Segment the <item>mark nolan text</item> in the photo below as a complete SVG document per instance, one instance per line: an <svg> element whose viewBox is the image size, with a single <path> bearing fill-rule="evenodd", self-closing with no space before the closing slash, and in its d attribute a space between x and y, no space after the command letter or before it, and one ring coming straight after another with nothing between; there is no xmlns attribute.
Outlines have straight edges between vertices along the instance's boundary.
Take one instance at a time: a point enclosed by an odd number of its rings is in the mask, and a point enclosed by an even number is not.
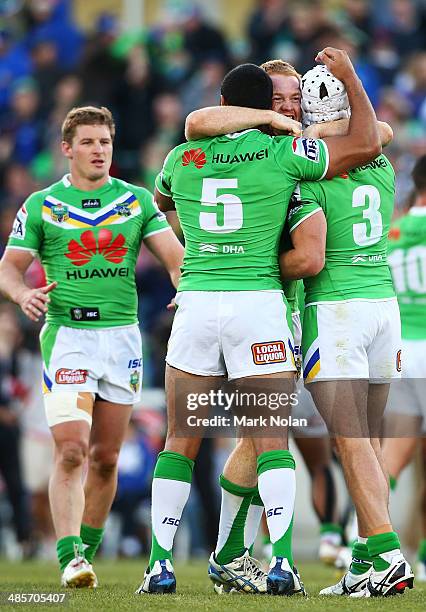
<svg viewBox="0 0 426 612"><path fill-rule="evenodd" d="M234 415L230 417L220 416L216 415L209 418L202 418L195 415L191 415L187 417L187 425L190 427L209 427L216 428L239 427L246 427L255 429L261 427L308 427L307 419L301 418L293 418L290 414L289 418L276 415L261 416L253 418L245 416L240 416Z"/></svg>

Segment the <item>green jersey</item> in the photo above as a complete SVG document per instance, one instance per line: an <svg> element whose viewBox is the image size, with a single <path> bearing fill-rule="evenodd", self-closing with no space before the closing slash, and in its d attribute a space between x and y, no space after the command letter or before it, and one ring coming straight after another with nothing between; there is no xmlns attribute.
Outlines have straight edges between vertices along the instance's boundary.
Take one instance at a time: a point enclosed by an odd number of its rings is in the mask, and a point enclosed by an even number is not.
<svg viewBox="0 0 426 612"><path fill-rule="evenodd" d="M182 275L178 291L229 291L281 289L278 261L278 246L290 198L297 183L300 179L319 180L325 175L328 165L328 152L325 144L321 141L304 138L271 137L254 128L243 132L182 144L172 150L165 161L163 169L156 179L156 187L163 194L173 198L185 239L185 255Z"/></svg>
<svg viewBox="0 0 426 612"><path fill-rule="evenodd" d="M153 234L170 229L165 217L154 204L152 196L146 189L112 178L99 190L87 192L74 188L66 175L62 180L45 189L30 196L18 212L7 247L30 251L39 257L45 270L48 283L56 280L59 284L50 294L50 302L46 319L48 323L80 328L100 328L126 325L137 323L137 296L134 273L137 258L142 240Z"/></svg>
<svg viewBox="0 0 426 612"><path fill-rule="evenodd" d="M298 297L298 287L301 281L296 280L282 279L282 288L292 314L299 312ZM291 250L293 247L290 236L288 222L286 221L280 240L279 251L279 255L286 251ZM290 201L290 206L294 205L293 195Z"/></svg>
<svg viewBox="0 0 426 612"><path fill-rule="evenodd" d="M412 207L406 216L397 220L390 230L388 249L388 259L400 308L402 327L402 338L410 340L426 340L426 207Z"/></svg>
<svg viewBox="0 0 426 612"><path fill-rule="evenodd" d="M356 168L331 180L326 180L316 184L302 182L300 186L300 203L291 209L289 216L290 227L292 231L307 218L319 210L323 209L327 222L327 232L324 269L316 276L305 279L306 304L353 299L369 299L373 300L393 297L395 295L391 275L387 261L387 240L394 204L394 172L392 166L385 156L381 155L365 166Z"/></svg>

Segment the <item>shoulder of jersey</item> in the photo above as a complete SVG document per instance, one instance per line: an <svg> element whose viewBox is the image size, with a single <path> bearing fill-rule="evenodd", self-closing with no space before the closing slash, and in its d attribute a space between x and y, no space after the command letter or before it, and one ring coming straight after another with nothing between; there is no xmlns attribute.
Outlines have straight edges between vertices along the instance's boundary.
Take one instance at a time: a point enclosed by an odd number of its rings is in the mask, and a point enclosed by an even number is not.
<svg viewBox="0 0 426 612"><path fill-rule="evenodd" d="M133 193L137 196L142 196L146 197L147 196L152 199L152 194L149 190L142 186L133 184L118 178L112 177L111 180L112 185L125 191L129 191Z"/></svg>

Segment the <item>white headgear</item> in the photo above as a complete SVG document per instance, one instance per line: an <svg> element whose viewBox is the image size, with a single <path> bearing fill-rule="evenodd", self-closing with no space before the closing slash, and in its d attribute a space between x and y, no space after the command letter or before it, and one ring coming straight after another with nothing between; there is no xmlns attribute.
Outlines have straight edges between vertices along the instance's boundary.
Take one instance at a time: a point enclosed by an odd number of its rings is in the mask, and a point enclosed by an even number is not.
<svg viewBox="0 0 426 612"><path fill-rule="evenodd" d="M313 123L328 121L350 117L350 112L349 101L344 84L331 73L325 65L318 65L307 72L302 78L302 99L301 103L303 114L303 123L305 127Z"/></svg>

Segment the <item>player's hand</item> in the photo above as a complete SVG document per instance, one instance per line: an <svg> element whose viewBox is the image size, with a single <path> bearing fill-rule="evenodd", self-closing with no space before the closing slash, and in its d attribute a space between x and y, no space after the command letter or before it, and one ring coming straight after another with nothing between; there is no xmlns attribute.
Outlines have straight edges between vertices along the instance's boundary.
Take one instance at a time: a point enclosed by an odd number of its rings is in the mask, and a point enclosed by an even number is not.
<svg viewBox="0 0 426 612"><path fill-rule="evenodd" d="M344 82L352 77L356 74L351 61L346 51L331 47L327 47L318 53L315 59L316 62L325 64L328 70L337 78Z"/></svg>
<svg viewBox="0 0 426 612"><path fill-rule="evenodd" d="M320 124L312 124L303 130L303 136L314 139L321 138Z"/></svg>
<svg viewBox="0 0 426 612"><path fill-rule="evenodd" d="M175 298L173 298L167 306L167 310L175 312L173 311L175 311L177 307L175 303Z"/></svg>
<svg viewBox="0 0 426 612"><path fill-rule="evenodd" d="M280 134L286 134L294 136L300 136L302 133L302 127L301 123L294 120L284 115L280 114L273 111L270 125L274 132Z"/></svg>
<svg viewBox="0 0 426 612"><path fill-rule="evenodd" d="M48 311L48 304L50 301L49 292L53 290L57 286L57 282L53 282L41 288L34 289L26 288L20 295L17 300L18 305L20 306L25 315L35 322L39 321L40 317Z"/></svg>

